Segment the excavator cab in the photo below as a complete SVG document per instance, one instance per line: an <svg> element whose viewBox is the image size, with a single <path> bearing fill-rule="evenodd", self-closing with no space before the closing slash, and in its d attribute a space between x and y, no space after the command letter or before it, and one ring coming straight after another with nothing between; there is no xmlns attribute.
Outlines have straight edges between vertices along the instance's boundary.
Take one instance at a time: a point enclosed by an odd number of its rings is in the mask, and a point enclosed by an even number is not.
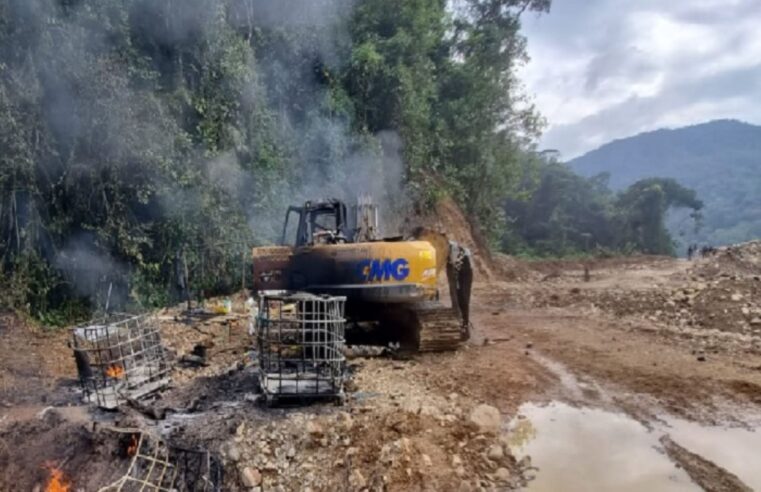
<svg viewBox="0 0 761 492"><path fill-rule="evenodd" d="M345 204L339 200L333 199L319 202L307 202L301 207L293 206L289 207L285 219L281 241L281 245L298 247L319 244L341 244L349 242L346 235L348 231L347 222L347 209ZM289 235L289 225L292 229L295 223L296 228L295 235Z"/></svg>

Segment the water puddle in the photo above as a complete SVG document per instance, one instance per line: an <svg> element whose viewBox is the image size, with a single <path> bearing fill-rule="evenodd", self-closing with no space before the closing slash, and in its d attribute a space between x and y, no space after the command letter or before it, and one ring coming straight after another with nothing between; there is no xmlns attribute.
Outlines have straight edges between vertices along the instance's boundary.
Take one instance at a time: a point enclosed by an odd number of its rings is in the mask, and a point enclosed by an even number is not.
<svg viewBox="0 0 761 492"><path fill-rule="evenodd" d="M735 427L708 426L670 417L664 419L665 423L655 423L653 431L625 415L592 408L578 408L558 402L547 405L525 404L520 408L518 416L509 423L509 444L516 457L530 456L532 465L539 469L528 473L537 476L526 486L529 491L577 491L600 490L635 491L674 491L701 490L681 467L677 467L664 452L659 439L667 433L675 443L728 471L754 490L761 490L761 468L758 463L761 450L761 431Z"/></svg>
<svg viewBox="0 0 761 492"><path fill-rule="evenodd" d="M709 460L735 475L748 486L755 490L761 491L761 431L741 428L730 428L714 426L708 427L692 422L675 419L667 419L668 427L662 430L669 434L674 441L683 447Z"/></svg>
<svg viewBox="0 0 761 492"><path fill-rule="evenodd" d="M556 402L546 406L526 404L521 407L519 414L510 424L510 445L516 457L530 456L532 465L538 468L536 479L529 482L527 491L579 491L602 490L631 491L693 491L701 489L694 484L684 470L677 468L661 450L658 440L662 433L650 431L640 423L626 416L597 409L579 408Z"/></svg>
<svg viewBox="0 0 761 492"><path fill-rule="evenodd" d="M599 400L606 403L611 403L613 398L601 387L593 381L582 381L562 364L536 353L533 358L542 365L558 379L561 387L568 398L575 400Z"/></svg>

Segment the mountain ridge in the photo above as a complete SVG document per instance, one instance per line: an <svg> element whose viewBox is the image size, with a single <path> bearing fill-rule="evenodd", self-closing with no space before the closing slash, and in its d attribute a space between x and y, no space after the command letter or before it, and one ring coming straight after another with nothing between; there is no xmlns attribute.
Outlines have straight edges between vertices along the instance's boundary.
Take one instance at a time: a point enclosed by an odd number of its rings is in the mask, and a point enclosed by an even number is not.
<svg viewBox="0 0 761 492"><path fill-rule="evenodd" d="M678 211L672 215L669 225L672 234L684 244L692 242L715 244L725 244L761 238L761 126L732 119L722 119L679 128L654 130L629 137L614 140L567 162L575 172L587 177L605 173L610 173L609 183L612 189L619 190L645 177L661 177L674 178L684 185L696 190L700 199L705 203L703 229L696 233L685 226L685 220Z"/></svg>

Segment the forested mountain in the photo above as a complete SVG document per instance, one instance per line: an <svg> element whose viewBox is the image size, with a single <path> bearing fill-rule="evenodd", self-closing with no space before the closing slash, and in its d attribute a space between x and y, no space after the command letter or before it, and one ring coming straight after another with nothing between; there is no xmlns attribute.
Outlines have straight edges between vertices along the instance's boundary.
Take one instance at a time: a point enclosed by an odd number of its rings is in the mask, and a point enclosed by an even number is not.
<svg viewBox="0 0 761 492"><path fill-rule="evenodd" d="M718 120L698 125L670 130L660 130L614 141L569 162L569 167L587 177L609 172L611 188L620 189L640 179L653 176L673 178L696 191L699 198L704 202L702 228L696 233L684 214L674 213L668 222L673 235L684 244L694 242L718 245L761 238L761 127L733 120Z"/></svg>

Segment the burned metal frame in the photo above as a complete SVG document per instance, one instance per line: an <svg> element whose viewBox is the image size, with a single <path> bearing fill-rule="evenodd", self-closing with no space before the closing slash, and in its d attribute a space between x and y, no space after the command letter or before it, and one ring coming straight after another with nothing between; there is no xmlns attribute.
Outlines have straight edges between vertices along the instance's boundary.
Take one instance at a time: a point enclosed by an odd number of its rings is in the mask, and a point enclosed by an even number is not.
<svg viewBox="0 0 761 492"><path fill-rule="evenodd" d="M133 442L129 444L135 448L128 450L131 461L126 474L113 483L101 489L97 492L125 492L130 491L153 492L220 492L223 480L223 468L218 458L205 451L167 445L164 441L138 429L112 429L119 433L129 435Z"/></svg>
<svg viewBox="0 0 761 492"><path fill-rule="evenodd" d="M162 345L157 323L152 317L145 315L136 316L120 314L110 316L73 329L72 334L72 345L81 385L88 401L103 408L112 409L129 399L139 399L167 385L170 381L170 367L166 351Z"/></svg>
<svg viewBox="0 0 761 492"><path fill-rule="evenodd" d="M317 296L305 293L261 293L258 314L255 327L259 365L259 382L268 403L297 398L325 398L343 401L345 324L344 309L346 297Z"/></svg>

